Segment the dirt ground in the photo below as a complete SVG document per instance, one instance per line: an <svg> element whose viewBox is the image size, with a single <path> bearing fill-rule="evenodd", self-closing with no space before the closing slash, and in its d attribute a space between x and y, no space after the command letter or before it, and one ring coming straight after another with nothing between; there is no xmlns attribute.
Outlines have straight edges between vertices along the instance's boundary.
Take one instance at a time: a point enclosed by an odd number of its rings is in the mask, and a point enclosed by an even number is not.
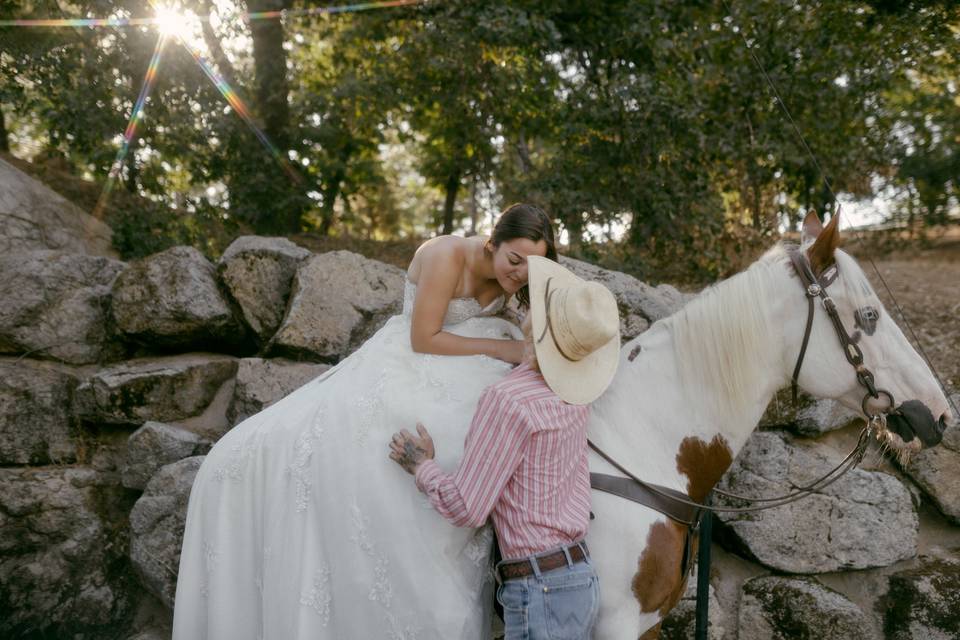
<svg viewBox="0 0 960 640"><path fill-rule="evenodd" d="M874 258L875 270L868 259L861 257L860 262L889 313L893 317L909 339L914 342L913 336L880 278L885 281L931 363L951 393L960 390L960 246L951 252L942 250L914 256L902 256L885 259Z"/></svg>

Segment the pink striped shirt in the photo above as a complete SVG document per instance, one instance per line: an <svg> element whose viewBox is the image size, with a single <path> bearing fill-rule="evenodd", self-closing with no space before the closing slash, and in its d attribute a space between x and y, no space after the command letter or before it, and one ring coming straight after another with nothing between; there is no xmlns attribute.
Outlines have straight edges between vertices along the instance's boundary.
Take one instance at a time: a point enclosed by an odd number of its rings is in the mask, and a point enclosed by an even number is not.
<svg viewBox="0 0 960 640"><path fill-rule="evenodd" d="M465 441L464 456L455 474L445 473L434 460L426 460L417 467L416 484L442 516L458 527L480 527L491 515L504 559L520 558L582 539L587 531L590 508L590 486L587 456L587 432L588 406L567 404L554 394L540 373L523 364L517 367L501 380L485 389L481 396Z"/></svg>

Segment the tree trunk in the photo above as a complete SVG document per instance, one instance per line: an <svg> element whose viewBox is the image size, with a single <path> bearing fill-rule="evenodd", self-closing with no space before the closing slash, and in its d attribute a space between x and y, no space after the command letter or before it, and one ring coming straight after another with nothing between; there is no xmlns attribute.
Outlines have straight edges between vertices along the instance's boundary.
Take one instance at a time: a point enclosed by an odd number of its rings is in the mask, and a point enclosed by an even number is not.
<svg viewBox="0 0 960 640"><path fill-rule="evenodd" d="M237 76L235 70L230 62L223 49L220 41L217 37L209 20L202 20L201 27L204 41L224 81L235 89L238 89ZM203 7L204 14L210 15L214 13L216 9L213 0L204 0Z"/></svg>
<svg viewBox="0 0 960 640"><path fill-rule="evenodd" d="M0 108L0 151L9 152L8 134L6 129L5 122L5 117L2 108Z"/></svg>
<svg viewBox="0 0 960 640"><path fill-rule="evenodd" d="M520 162L521 171L524 175L528 175L531 173L533 166L530 156L529 149L524 132L520 131L516 145L516 148Z"/></svg>
<svg viewBox="0 0 960 640"><path fill-rule="evenodd" d="M568 245L575 253L581 249L583 241L583 216L578 210L577 212L569 212L562 215L561 220L568 233Z"/></svg>
<svg viewBox="0 0 960 640"><path fill-rule="evenodd" d="M287 56L283 46L284 42L283 26L280 20L250 20L256 82L256 98L259 114L263 121L264 131L274 144L284 153L288 148L289 107L288 100L289 87L287 79ZM248 0L248 9L252 12L283 10L289 4L289 0Z"/></svg>
<svg viewBox="0 0 960 640"><path fill-rule="evenodd" d="M443 220L442 235L447 235L452 233L453 229L453 223L454 211L457 193L460 185L461 170L457 168L450 173L445 187L446 193L443 215Z"/></svg>
<svg viewBox="0 0 960 640"><path fill-rule="evenodd" d="M470 228L465 235L470 236L475 236L478 232L477 228L478 224L479 214L477 200L477 179L475 178L470 182L469 200L470 222Z"/></svg>
<svg viewBox="0 0 960 640"><path fill-rule="evenodd" d="M321 211L321 226L319 231L322 236L328 236L331 229L335 213L334 205L340 192L340 186L344 178L345 174L342 169L338 169L327 188L322 192L323 196L323 201Z"/></svg>

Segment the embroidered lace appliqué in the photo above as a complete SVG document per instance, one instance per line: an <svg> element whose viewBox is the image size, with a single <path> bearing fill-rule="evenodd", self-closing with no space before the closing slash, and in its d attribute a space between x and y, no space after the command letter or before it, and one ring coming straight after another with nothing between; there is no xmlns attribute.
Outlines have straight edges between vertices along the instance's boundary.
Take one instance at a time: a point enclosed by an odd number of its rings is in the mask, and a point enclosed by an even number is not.
<svg viewBox="0 0 960 640"><path fill-rule="evenodd" d="M312 585L309 593L302 595L300 601L302 605L307 606L314 610L322 619L322 626L326 627L329 621L330 615L332 596L330 585L330 571L324 567L315 572Z"/></svg>

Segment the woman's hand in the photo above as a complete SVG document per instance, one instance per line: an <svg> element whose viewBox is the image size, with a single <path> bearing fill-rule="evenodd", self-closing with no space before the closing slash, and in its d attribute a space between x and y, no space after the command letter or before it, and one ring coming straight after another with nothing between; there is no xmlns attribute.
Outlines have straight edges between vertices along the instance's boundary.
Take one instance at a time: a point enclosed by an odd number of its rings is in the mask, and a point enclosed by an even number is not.
<svg viewBox="0 0 960 640"><path fill-rule="evenodd" d="M389 457L411 474L415 474L418 466L425 460L434 458L435 454L433 441L428 432L420 422L416 426L419 437L414 436L406 429L394 434L390 444L391 453Z"/></svg>
<svg viewBox="0 0 960 640"><path fill-rule="evenodd" d="M498 345L496 357L501 360L514 364L518 364L524 361L524 356L525 352L524 341L520 340L501 340L502 345Z"/></svg>

